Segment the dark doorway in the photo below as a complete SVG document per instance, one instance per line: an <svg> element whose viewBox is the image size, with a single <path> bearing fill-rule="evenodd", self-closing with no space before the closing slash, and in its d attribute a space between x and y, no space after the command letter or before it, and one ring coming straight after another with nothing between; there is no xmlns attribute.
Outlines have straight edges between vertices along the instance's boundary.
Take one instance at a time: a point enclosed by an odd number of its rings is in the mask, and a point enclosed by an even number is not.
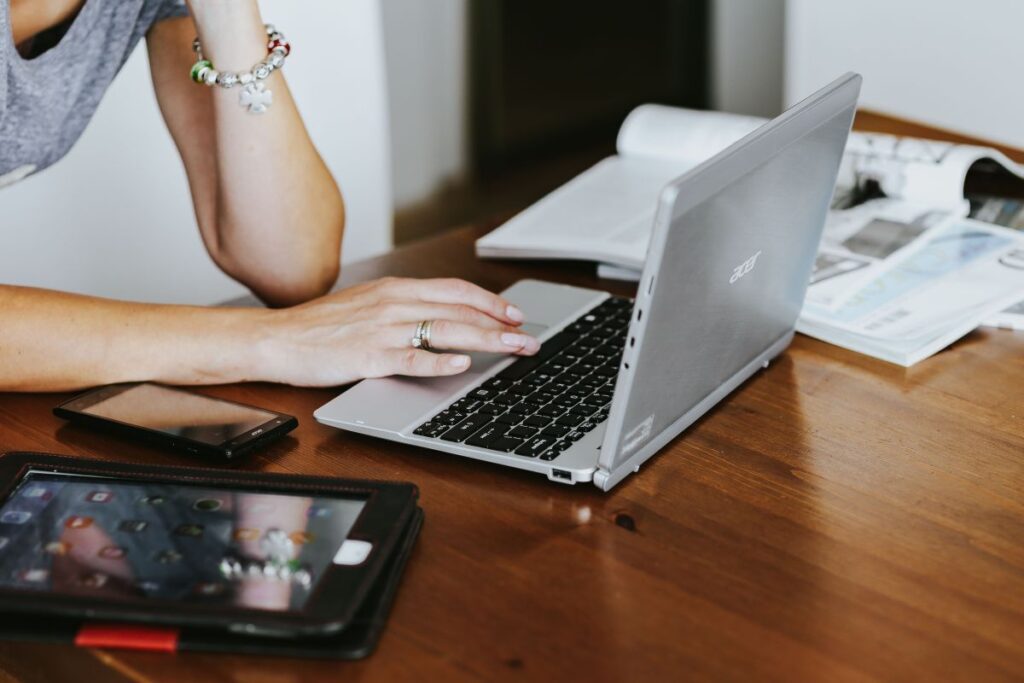
<svg viewBox="0 0 1024 683"><path fill-rule="evenodd" d="M598 147L610 154L621 121L632 108L647 101L696 108L708 107L708 0L470 0L470 32L472 155L476 173L486 177L565 154Z"/></svg>

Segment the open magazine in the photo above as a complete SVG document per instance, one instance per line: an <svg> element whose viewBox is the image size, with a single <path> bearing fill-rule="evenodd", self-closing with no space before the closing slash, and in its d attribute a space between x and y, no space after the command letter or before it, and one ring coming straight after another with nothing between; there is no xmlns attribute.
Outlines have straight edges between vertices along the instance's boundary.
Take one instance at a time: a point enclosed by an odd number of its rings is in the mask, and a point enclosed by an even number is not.
<svg viewBox="0 0 1024 683"><path fill-rule="evenodd" d="M947 318L922 336L896 327L909 343L859 339L854 329L843 327L832 330L829 316L845 309L862 291L895 276L898 264L914 264L907 260L956 226L988 223L1007 239L1024 239L1024 169L995 149L877 134L851 133L799 328L804 333L906 366L944 347L984 321L1006 327L1024 327L1024 282L1009 296L1001 287L1014 285L1011 277L977 300L978 305L956 311L964 319ZM660 190L671 181L763 124L764 119L643 104L628 115L619 132L616 155L603 160L477 241L477 254L482 257L579 259L597 261L601 276L637 280L645 258ZM921 295L936 296L941 290L921 289ZM974 277L979 269L972 267L959 274ZM981 302L999 301L999 307L981 306Z"/></svg>

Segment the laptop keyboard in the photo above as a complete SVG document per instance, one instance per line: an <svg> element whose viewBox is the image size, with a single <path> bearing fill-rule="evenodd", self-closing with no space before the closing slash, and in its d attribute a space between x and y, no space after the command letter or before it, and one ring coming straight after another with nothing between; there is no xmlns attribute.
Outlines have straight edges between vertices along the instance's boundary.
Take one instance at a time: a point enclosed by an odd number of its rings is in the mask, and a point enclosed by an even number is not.
<svg viewBox="0 0 1024 683"><path fill-rule="evenodd" d="M453 403L414 431L417 435L550 462L607 419L632 311L632 301L626 298L612 297L586 313L544 343L536 355L522 358Z"/></svg>

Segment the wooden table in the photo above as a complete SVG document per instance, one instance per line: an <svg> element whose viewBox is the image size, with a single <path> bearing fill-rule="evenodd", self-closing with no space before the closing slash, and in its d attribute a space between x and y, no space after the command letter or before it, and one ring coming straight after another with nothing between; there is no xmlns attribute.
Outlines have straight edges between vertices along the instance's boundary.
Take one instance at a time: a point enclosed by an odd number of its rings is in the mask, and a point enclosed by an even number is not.
<svg viewBox="0 0 1024 683"><path fill-rule="evenodd" d="M233 681L283 683L320 679L450 681L468 680L663 681L702 678L742 680L1022 680L1024 663L1024 334L984 329L908 370L799 336L786 354L759 374L609 495L588 486L562 487L532 475L329 429L312 421L311 412L337 392L262 385L216 387L210 393L296 414L303 424L291 437L242 464L245 469L410 480L420 485L427 521L377 653L357 663L311 662L252 657L151 654L84 650L52 645L0 644L0 672L22 680ZM626 287L594 279L592 266L480 262L471 255L476 229L466 228L345 269L346 284L393 273L409 276L460 275L496 291L527 275L625 291ZM64 425L49 412L63 395L0 395L0 445L5 449L33 449L161 464L189 461ZM865 128L922 133L870 114L859 122Z"/></svg>

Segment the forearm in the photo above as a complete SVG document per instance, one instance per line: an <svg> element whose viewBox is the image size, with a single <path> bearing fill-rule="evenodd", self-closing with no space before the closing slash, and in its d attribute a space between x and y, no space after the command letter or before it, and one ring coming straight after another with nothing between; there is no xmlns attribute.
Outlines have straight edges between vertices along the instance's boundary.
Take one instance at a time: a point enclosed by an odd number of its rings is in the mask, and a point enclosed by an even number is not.
<svg viewBox="0 0 1024 683"><path fill-rule="evenodd" d="M0 286L0 391L59 391L127 381L155 381L173 384L216 384L258 379L259 330L263 329L262 318L269 313L262 309L226 309L129 303L28 288Z"/></svg>
<svg viewBox="0 0 1024 683"><path fill-rule="evenodd" d="M207 173L196 173L190 168L190 179L211 188L193 186L197 215L207 245L219 266L270 303L280 305L293 304L323 293L337 278L344 220L344 208L340 192L308 135L281 71L276 71L263 83L273 92L273 103L264 114L252 114L239 104L240 88L204 88L182 80L187 78L187 67L172 74L180 85L209 98L211 111L206 124L212 128ZM190 0L190 10L206 56L219 71L245 72L267 55L267 36L255 0ZM192 38L175 36L175 48L189 50ZM194 140L194 131L186 131L183 138Z"/></svg>

